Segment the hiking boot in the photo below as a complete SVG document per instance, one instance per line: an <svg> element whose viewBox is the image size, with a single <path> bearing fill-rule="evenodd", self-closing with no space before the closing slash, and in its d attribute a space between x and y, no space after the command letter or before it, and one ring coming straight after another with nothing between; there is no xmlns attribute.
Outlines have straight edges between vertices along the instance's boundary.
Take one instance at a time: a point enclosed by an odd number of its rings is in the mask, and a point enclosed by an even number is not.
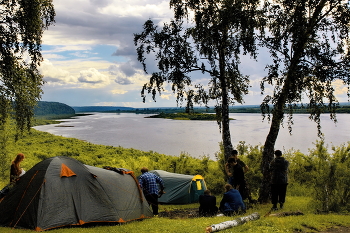
<svg viewBox="0 0 350 233"><path fill-rule="evenodd" d="M277 211L278 209L276 204L275 203L271 209L273 211Z"/></svg>

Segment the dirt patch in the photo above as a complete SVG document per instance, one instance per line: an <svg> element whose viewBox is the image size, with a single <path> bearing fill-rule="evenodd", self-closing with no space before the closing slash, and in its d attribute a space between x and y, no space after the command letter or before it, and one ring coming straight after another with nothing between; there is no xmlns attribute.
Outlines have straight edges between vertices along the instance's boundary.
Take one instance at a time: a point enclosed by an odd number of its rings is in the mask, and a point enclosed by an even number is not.
<svg viewBox="0 0 350 233"><path fill-rule="evenodd" d="M335 226L335 227L330 228L325 231L321 231L320 233L350 233L350 227L339 226Z"/></svg>
<svg viewBox="0 0 350 233"><path fill-rule="evenodd" d="M193 208L191 209L186 209L166 211L160 212L158 216L161 217L165 217L173 219L179 219L190 218L199 217L199 213L198 208Z"/></svg>

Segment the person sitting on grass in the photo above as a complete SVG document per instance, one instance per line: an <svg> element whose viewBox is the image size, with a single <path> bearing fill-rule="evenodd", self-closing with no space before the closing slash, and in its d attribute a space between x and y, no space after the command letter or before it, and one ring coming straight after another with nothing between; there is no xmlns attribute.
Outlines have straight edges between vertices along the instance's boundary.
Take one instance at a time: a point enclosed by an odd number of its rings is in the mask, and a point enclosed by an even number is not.
<svg viewBox="0 0 350 233"><path fill-rule="evenodd" d="M243 202L242 197L238 190L234 189L231 184L226 184L224 188L225 188L225 192L222 199L220 203L220 207L219 208L222 213L226 216L231 216L240 213L245 213L246 209L245 205Z"/></svg>
<svg viewBox="0 0 350 233"><path fill-rule="evenodd" d="M218 208L216 205L216 197L211 195L210 189L209 191L208 189L204 191L204 194L199 196L199 205L200 203L199 210L199 216L204 217L211 217L217 214L218 210Z"/></svg>

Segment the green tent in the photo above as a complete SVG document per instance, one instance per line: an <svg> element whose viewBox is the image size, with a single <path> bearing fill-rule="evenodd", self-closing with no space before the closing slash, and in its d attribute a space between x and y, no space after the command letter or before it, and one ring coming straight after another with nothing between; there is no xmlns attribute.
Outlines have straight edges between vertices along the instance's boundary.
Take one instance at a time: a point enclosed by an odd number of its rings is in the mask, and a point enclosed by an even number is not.
<svg viewBox="0 0 350 233"><path fill-rule="evenodd" d="M117 169L109 170L85 165L74 159L67 157L52 157L40 162L24 174L6 196L0 200L0 225L3 226L25 228L41 231L63 226L76 225L82 225L87 223L110 222L120 223L138 219L151 218L153 215L145 199L136 179L133 172L125 169Z"/></svg>
<svg viewBox="0 0 350 233"><path fill-rule="evenodd" d="M153 170L149 172L156 174L163 180L165 188L165 193L159 199L159 203L176 204L182 204L193 203L198 202L199 196L204 193L206 189L206 185L204 179L201 175L187 175L167 172L162 170Z"/></svg>

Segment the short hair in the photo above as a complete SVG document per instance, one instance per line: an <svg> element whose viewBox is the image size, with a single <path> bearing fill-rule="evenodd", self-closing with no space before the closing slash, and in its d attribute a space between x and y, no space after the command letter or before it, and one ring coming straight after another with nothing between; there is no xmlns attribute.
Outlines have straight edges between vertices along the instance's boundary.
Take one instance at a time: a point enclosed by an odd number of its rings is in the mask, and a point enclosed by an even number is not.
<svg viewBox="0 0 350 233"><path fill-rule="evenodd" d="M233 186L230 184L226 184L224 187L226 192L230 191L229 190L233 189Z"/></svg>
<svg viewBox="0 0 350 233"><path fill-rule="evenodd" d="M207 188L204 192L204 194L209 195L211 194L211 191L208 189Z"/></svg>
<svg viewBox="0 0 350 233"><path fill-rule="evenodd" d="M141 170L142 173L148 172L148 168L146 167L142 167Z"/></svg>
<svg viewBox="0 0 350 233"><path fill-rule="evenodd" d="M276 150L274 153L275 155L279 157L282 156L282 152L280 150Z"/></svg>
<svg viewBox="0 0 350 233"><path fill-rule="evenodd" d="M238 155L238 151L236 150L232 150L231 154L234 155L232 156Z"/></svg>

